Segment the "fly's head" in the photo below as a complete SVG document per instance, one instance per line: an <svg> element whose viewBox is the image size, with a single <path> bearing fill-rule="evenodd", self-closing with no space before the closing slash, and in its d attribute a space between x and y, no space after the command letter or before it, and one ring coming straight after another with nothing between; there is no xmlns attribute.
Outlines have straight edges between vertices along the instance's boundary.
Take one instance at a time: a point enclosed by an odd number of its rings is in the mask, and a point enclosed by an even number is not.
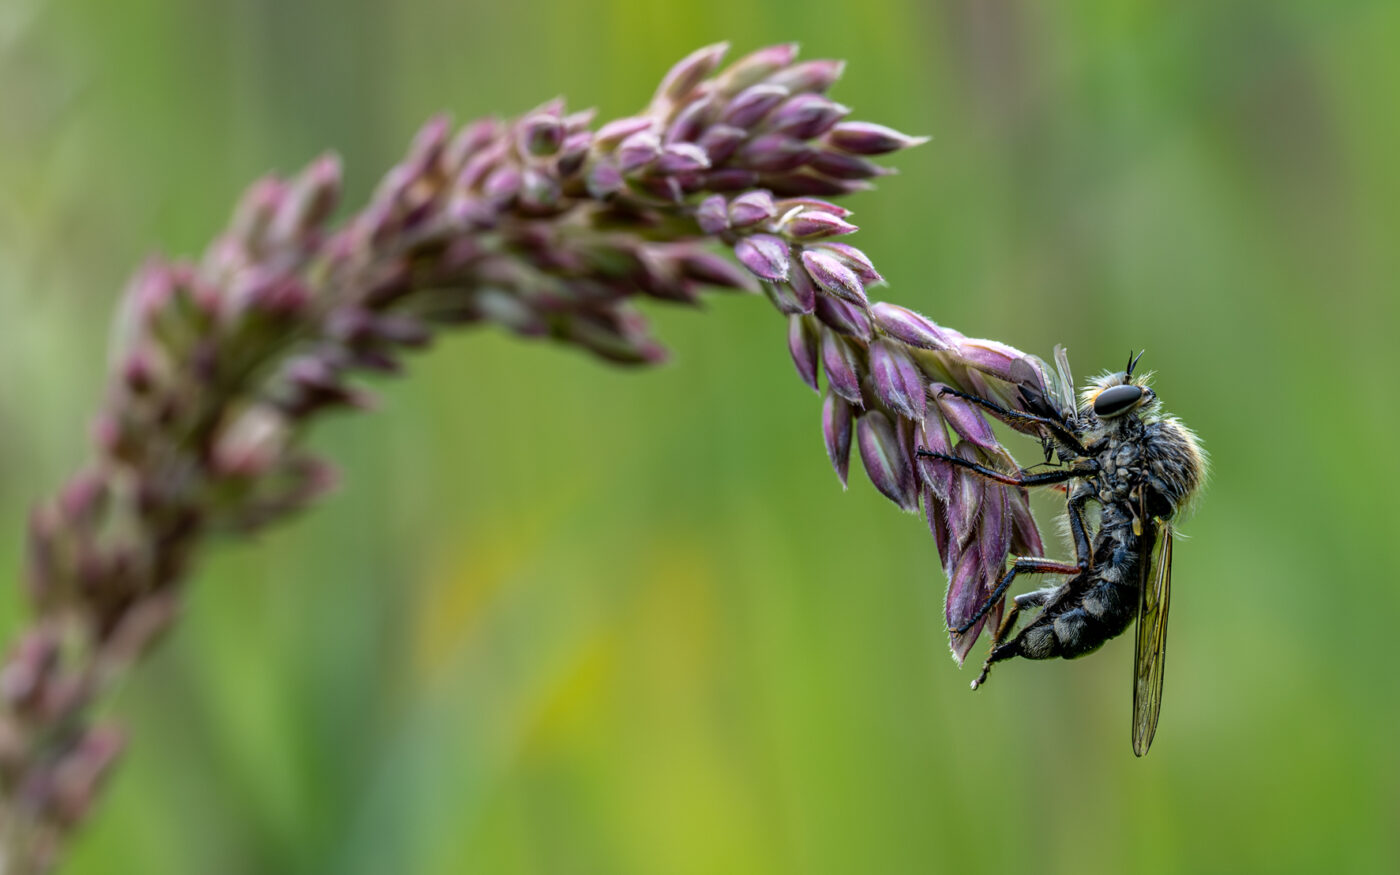
<svg viewBox="0 0 1400 875"><path fill-rule="evenodd" d="M1155 392L1148 385L1150 374L1134 375L1133 371L1140 357L1140 352L1136 357L1130 356L1125 371L1105 374L1091 381L1081 394L1081 409L1088 413L1106 429L1111 430L1114 425L1156 414L1160 411L1160 403Z"/></svg>

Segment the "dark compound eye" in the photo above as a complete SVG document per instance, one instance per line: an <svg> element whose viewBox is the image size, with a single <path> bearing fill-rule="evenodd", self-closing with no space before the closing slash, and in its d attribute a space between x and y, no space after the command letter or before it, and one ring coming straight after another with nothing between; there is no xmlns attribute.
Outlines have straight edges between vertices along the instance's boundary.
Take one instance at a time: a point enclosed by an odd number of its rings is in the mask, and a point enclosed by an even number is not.
<svg viewBox="0 0 1400 875"><path fill-rule="evenodd" d="M1142 397L1143 391L1142 387L1134 385L1120 385L1106 389L1098 394L1093 403L1095 414L1101 419L1109 418L1122 414L1134 407Z"/></svg>

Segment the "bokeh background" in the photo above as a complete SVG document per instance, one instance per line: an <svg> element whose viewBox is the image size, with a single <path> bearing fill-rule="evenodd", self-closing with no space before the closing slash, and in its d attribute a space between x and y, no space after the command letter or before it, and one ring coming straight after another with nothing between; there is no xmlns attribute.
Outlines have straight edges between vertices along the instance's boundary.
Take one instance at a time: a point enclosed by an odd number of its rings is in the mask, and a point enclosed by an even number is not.
<svg viewBox="0 0 1400 875"><path fill-rule="evenodd" d="M1400 5L1382 0L1071 0L905 0L646 3L639 0L311 0L2 0L0 8L0 531L0 561L16 569L24 513L85 456L85 421L101 389L109 316L125 277L149 251L199 251L248 180L334 147L348 163L348 203L360 201L429 113L517 113L559 93L615 116L641 106L670 62L703 43L730 38L739 50L800 39L807 55L851 60L835 95L865 117L935 138L895 161L903 174L854 199L861 244L892 282L884 295L964 331L1044 354L1064 342L1081 374L1121 366L1129 348L1145 348L1164 402L1202 434L1215 462L1210 489L1177 549L1169 676L1160 731L1150 757L1136 761L1129 748L1131 634L1078 663L1005 664L975 696L948 655L940 612L944 583L928 532L856 477L844 495L823 456L818 405L788 363L783 323L760 298L714 297L705 311L651 309L674 360L652 372L621 372L573 352L476 331L418 358L411 380L384 384L382 411L325 424L315 441L345 466L345 486L314 513L251 544L221 544L204 562L178 632L121 691L111 711L133 729L133 749L71 857L71 873L440 873L1391 872L1400 870L1400 674L1397 669L1397 286L1400 264ZM22 622L18 597L4 588L3 630Z"/></svg>

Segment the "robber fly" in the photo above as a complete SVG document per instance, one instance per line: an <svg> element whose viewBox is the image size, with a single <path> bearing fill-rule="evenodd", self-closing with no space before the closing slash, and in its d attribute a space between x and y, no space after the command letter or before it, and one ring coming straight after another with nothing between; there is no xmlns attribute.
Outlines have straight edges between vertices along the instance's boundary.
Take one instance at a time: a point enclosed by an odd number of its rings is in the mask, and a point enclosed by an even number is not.
<svg viewBox="0 0 1400 875"><path fill-rule="evenodd" d="M1136 755L1145 755L1156 731L1161 700L1171 577L1172 519L1201 487L1207 463L1192 431L1164 412L1146 378L1132 375L1139 357L1130 356L1126 370L1093 379L1075 405L1064 350L1056 348L1060 385L1051 387L1051 396L1021 384L1021 410L1012 410L990 400L950 389L942 390L981 407L1004 422L1025 430L1040 430L1048 454L1058 455L1058 470L1008 473L951 455L918 449L919 456L938 458L1001 484L1025 487L1065 484L1068 523L1076 554L1073 563L1038 557L1017 557L988 598L966 622L952 632L965 633L999 603L1018 574L1069 575L1064 583L1016 596L994 636L990 653L972 689L984 683L994 663L1018 656L1030 659L1071 658L1087 654L1125 631L1136 615L1137 623L1132 740ZM1022 608L1039 608L1039 614L1009 640ZM1091 502L1099 507L1097 530L1089 532L1084 513Z"/></svg>

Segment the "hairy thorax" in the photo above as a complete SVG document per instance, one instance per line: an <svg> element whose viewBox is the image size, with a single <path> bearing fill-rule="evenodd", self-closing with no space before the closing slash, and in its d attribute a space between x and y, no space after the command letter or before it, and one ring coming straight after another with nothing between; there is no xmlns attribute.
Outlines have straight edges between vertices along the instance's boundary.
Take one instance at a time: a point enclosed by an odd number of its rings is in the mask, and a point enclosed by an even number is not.
<svg viewBox="0 0 1400 875"><path fill-rule="evenodd" d="M1193 434L1171 416L1144 420L1125 418L1109 424L1097 424L1088 432L1086 444L1099 468L1093 482L1095 497L1102 506L1123 502L1143 507L1150 516L1169 519L1188 502L1201 483L1203 475L1203 462Z"/></svg>

